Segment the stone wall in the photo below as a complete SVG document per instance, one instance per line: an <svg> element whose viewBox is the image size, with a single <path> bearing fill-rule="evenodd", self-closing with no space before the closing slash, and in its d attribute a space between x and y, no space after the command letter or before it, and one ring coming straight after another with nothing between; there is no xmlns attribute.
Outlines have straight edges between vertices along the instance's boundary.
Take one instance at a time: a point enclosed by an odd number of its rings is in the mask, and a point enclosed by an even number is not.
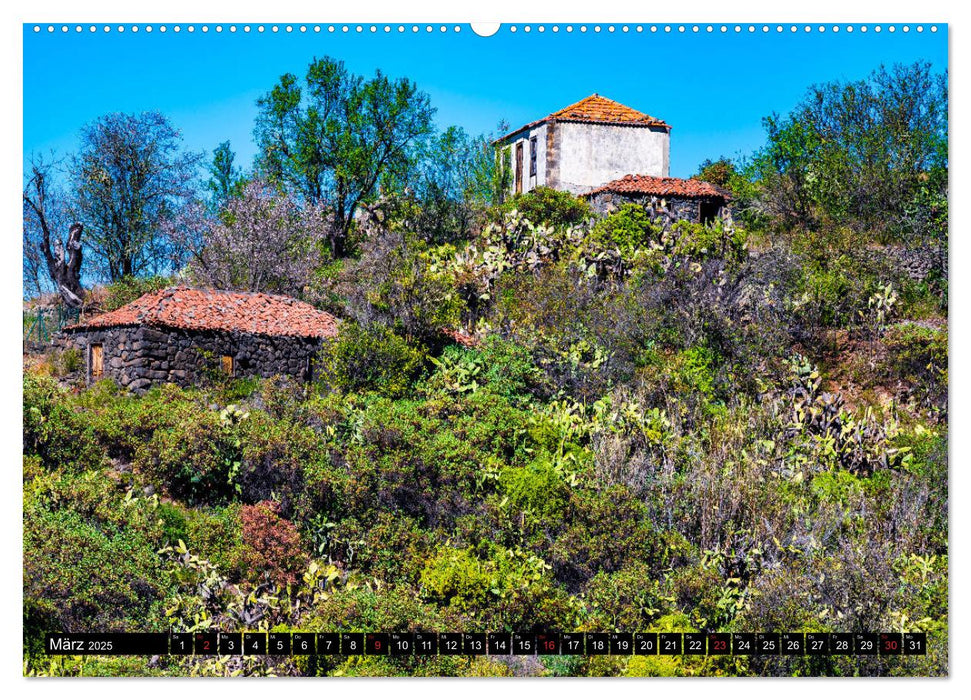
<svg viewBox="0 0 971 700"><path fill-rule="evenodd" d="M724 200L716 198L692 198L668 196L659 199L664 199L668 206L674 213L678 219L693 222L700 222L700 204L703 202L717 204L719 217L730 217L730 208ZM608 192L601 192L587 198L593 209L599 214L604 215L612 213L620 209L623 205L632 203L642 205L651 204L652 195L637 195Z"/></svg>
<svg viewBox="0 0 971 700"><path fill-rule="evenodd" d="M884 261L903 274L917 281L923 281L934 273L938 273L941 277L946 278L948 274L948 262L946 249L941 246L933 246L929 245L917 247L889 246L879 249L870 249L871 256L879 261Z"/></svg>
<svg viewBox="0 0 971 700"><path fill-rule="evenodd" d="M311 361L324 341L316 338L275 337L216 331L190 331L137 326L63 332L56 337L54 345L61 348L76 347L81 351L85 360L88 381L91 381L91 346L100 344L103 349L103 377L113 379L123 388L133 391L146 390L151 384L169 382L185 386L197 383L222 372L221 358L226 355L233 358L235 377L268 377L276 375L289 375L305 380L310 379Z"/></svg>

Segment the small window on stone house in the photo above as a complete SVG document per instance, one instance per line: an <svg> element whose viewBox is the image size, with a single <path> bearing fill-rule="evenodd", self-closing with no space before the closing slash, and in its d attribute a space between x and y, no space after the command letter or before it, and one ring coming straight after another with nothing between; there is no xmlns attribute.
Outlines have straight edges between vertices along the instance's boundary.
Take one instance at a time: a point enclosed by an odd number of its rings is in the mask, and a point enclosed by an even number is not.
<svg viewBox="0 0 971 700"><path fill-rule="evenodd" d="M99 344L92 344L90 347L90 374L92 381L97 381L103 377L103 345Z"/></svg>
<svg viewBox="0 0 971 700"><path fill-rule="evenodd" d="M229 355L221 355L221 365L223 373L230 377L235 376L235 362L233 356Z"/></svg>
<svg viewBox="0 0 971 700"><path fill-rule="evenodd" d="M533 135L530 139L530 170L529 172L530 176L536 176L537 172L537 137Z"/></svg>

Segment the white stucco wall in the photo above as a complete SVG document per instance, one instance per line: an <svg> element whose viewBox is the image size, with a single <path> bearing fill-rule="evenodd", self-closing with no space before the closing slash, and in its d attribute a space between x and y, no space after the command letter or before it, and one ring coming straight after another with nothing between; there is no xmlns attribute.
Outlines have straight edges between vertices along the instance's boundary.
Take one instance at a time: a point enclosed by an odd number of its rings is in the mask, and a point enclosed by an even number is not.
<svg viewBox="0 0 971 700"><path fill-rule="evenodd" d="M510 193L516 192L515 183L516 150L518 142L523 144L523 182L522 191L527 192L539 186L546 184L546 175L547 125L543 123L529 130L525 130L515 135L508 141L506 146L509 150L508 160L510 169ZM536 157L536 176L530 176L530 140L534 135L536 139L537 152Z"/></svg>
<svg viewBox="0 0 971 700"><path fill-rule="evenodd" d="M663 177L669 176L670 160L670 138L666 129L565 122L556 123L555 141L558 163L558 182L552 184L555 188L580 194L629 174L640 174Z"/></svg>

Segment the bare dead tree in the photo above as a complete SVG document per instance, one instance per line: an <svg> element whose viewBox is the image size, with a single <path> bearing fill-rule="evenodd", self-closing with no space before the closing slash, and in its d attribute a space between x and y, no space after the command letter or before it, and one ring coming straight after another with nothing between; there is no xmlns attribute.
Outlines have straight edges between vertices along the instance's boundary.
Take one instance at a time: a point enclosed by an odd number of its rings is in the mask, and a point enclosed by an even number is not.
<svg viewBox="0 0 971 700"><path fill-rule="evenodd" d="M83 231L83 225L77 222L70 224L66 243L52 231L53 226L48 212L48 168L41 163L35 163L32 167L32 175L23 193L23 201L25 208L25 220L31 217L40 231L40 239L37 243L48 273L64 303L71 308L80 308L83 303L83 289L80 281L82 258L81 236Z"/></svg>

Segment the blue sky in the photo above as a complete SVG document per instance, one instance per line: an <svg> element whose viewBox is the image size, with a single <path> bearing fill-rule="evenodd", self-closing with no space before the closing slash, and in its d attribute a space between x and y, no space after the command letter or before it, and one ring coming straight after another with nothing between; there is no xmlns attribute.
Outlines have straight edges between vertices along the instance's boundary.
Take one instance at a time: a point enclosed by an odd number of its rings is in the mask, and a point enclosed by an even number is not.
<svg viewBox="0 0 971 700"><path fill-rule="evenodd" d="M351 71L369 76L378 68L392 77L408 77L429 94L439 126L457 124L474 133L494 131L500 119L515 127L538 118L596 92L662 119L672 125L671 175L688 178L706 157L747 155L763 143L762 116L790 111L812 83L862 78L879 65L927 60L940 72L947 68L947 25L934 32L872 31L831 31L778 31L734 32L694 32L634 31L551 31L511 32L506 24L494 37L478 37L464 24L461 32L419 31L365 32L297 32L235 32L196 31L138 32L88 32L34 32L32 24L24 26L24 154L75 151L80 127L107 112L160 110L183 132L185 147L209 152L222 141L230 140L241 165L249 167L255 153L252 137L257 98L269 90L285 71L302 76L312 58L326 55L344 60Z"/></svg>

